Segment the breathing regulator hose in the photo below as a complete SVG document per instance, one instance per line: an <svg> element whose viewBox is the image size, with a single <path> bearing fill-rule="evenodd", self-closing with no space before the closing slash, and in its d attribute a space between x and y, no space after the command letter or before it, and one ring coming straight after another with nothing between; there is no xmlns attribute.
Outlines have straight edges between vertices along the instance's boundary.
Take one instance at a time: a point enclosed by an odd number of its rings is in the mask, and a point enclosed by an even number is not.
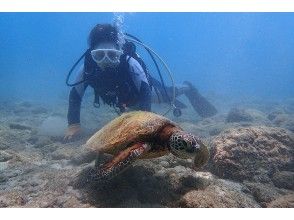
<svg viewBox="0 0 294 220"><path fill-rule="evenodd" d="M79 63L85 56L86 54L89 50L90 49L86 50L83 54L74 64L68 73L66 79L66 85L72 87L80 84L86 81L86 79L84 79L78 82L74 83L69 83L69 79L73 71Z"/></svg>
<svg viewBox="0 0 294 220"><path fill-rule="evenodd" d="M175 95L176 95L174 79L172 75L171 71L168 66L160 56L151 48L145 44L132 38L127 37L129 38L126 39L142 46L148 51L149 51L156 56L163 65L167 72L170 78L172 85L172 99L170 101L170 108L162 115L165 115L169 113L172 110L176 108L174 102L175 104ZM166 87L163 84L164 88Z"/></svg>

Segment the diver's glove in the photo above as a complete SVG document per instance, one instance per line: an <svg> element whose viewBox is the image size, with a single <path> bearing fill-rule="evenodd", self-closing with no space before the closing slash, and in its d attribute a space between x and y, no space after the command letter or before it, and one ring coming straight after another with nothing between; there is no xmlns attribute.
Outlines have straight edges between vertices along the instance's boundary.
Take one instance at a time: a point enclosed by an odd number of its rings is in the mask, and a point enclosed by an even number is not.
<svg viewBox="0 0 294 220"><path fill-rule="evenodd" d="M81 135L81 127L79 123L75 124L69 125L64 137L64 142L66 142L71 141Z"/></svg>

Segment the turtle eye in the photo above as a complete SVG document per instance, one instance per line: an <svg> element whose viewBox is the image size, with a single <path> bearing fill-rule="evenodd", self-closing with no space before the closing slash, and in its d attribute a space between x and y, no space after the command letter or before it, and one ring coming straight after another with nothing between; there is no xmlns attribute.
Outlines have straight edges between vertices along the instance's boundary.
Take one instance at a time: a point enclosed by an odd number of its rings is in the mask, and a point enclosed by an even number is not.
<svg viewBox="0 0 294 220"><path fill-rule="evenodd" d="M185 149L187 153L194 153L195 151L195 149L190 142L186 142L186 146Z"/></svg>
<svg viewBox="0 0 294 220"><path fill-rule="evenodd" d="M184 142L182 143L184 148L185 149L189 148L189 143L186 142L186 141L182 141Z"/></svg>
<svg viewBox="0 0 294 220"><path fill-rule="evenodd" d="M180 141L182 142L179 142L178 146L178 150L185 150L186 148L186 143L184 141Z"/></svg>

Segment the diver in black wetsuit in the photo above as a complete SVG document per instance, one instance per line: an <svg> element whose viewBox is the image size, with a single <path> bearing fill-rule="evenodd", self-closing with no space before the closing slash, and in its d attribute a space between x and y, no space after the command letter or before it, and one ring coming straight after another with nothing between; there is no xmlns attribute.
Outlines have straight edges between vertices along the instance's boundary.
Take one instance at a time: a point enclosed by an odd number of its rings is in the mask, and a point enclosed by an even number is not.
<svg viewBox="0 0 294 220"><path fill-rule="evenodd" d="M118 34L118 30L113 26L109 24L98 24L91 30L89 37L89 50L85 53L84 65L77 78L77 82L83 82L78 84L71 89L69 97L68 120L68 129L63 140L67 141L80 134L81 130L80 123L80 111L82 98L87 87L89 86L93 88L95 93L95 104L100 106L100 97L104 103L119 108L122 113L130 107L133 109L151 111L151 89L145 73L142 67L136 59L126 54L124 54L120 47Z"/></svg>
<svg viewBox="0 0 294 220"><path fill-rule="evenodd" d="M151 88L153 87L161 96L163 102L170 102L172 88L168 88L165 90L161 83L152 77L150 75L143 60L136 54L136 48L132 43L128 42L122 47L119 41L118 30L113 26L109 24L97 24L90 33L88 41L89 45L89 49L85 53L84 65L77 78L77 82L70 92L69 99L68 116L68 129L64 137L64 141L69 141L76 137L81 133L80 118L81 101L85 91L88 86L93 87L95 94L95 99L94 104L100 106L100 97L104 103L119 109L120 112L125 112L130 108L133 110L138 110L151 111ZM196 111L203 117L213 116L216 112L215 108L203 98L192 84L188 83L183 88L176 88L176 96L185 94ZM175 105L180 108L185 108L184 104L176 100ZM198 109L200 103L205 106L204 111L201 111L202 106Z"/></svg>

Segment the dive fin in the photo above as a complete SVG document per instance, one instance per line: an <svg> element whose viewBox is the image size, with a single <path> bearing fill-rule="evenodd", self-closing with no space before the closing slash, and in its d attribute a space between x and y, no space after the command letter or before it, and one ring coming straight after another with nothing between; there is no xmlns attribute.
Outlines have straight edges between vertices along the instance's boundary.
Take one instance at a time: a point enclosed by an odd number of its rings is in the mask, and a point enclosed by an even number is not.
<svg viewBox="0 0 294 220"><path fill-rule="evenodd" d="M205 117L203 118L214 116L217 112L216 108L206 99L205 99L191 83L187 81L185 81L184 84L185 84L189 87L184 93L190 102L195 111L202 117Z"/></svg>
<svg viewBox="0 0 294 220"><path fill-rule="evenodd" d="M177 99L176 98L174 103L176 107L182 109L187 108L187 105L186 105L182 102Z"/></svg>

